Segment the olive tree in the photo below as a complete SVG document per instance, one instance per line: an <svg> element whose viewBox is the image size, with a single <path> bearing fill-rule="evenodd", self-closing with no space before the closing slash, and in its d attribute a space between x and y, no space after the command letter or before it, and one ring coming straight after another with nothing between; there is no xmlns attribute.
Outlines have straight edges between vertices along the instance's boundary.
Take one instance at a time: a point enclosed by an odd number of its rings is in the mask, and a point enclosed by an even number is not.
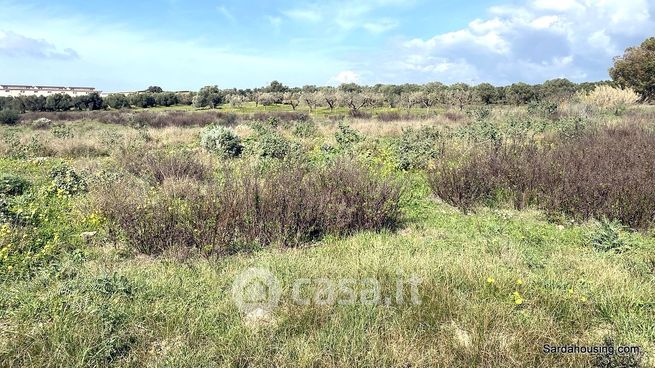
<svg viewBox="0 0 655 368"><path fill-rule="evenodd" d="M631 47L625 50L624 54L614 59L614 65L609 71L610 76L617 84L623 88L630 88L641 95L642 101L651 101L655 100L655 37L651 37L643 41L639 47Z"/></svg>
<svg viewBox="0 0 655 368"><path fill-rule="evenodd" d="M128 97L123 94L110 94L104 99L106 104L111 108L114 109L128 108L130 107L130 103Z"/></svg>
<svg viewBox="0 0 655 368"><path fill-rule="evenodd" d="M219 88L215 85L211 86L206 86L200 89L197 95L193 99L193 103L194 107L198 108L205 107L215 108L223 102L223 95Z"/></svg>
<svg viewBox="0 0 655 368"><path fill-rule="evenodd" d="M283 95L283 103L286 104L290 105L295 112L296 107L300 104L301 100L300 98L300 94L299 94L295 92L285 92Z"/></svg>

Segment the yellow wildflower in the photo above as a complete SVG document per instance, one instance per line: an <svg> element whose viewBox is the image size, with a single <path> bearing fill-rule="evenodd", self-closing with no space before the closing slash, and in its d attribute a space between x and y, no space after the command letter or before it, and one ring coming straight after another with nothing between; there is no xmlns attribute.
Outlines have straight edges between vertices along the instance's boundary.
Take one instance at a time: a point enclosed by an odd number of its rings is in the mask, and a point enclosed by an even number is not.
<svg viewBox="0 0 655 368"><path fill-rule="evenodd" d="M523 285L523 280L520 278L516 280L516 285Z"/></svg>
<svg viewBox="0 0 655 368"><path fill-rule="evenodd" d="M486 280L487 283L491 285L492 284L496 281L495 280L493 277L488 277Z"/></svg>

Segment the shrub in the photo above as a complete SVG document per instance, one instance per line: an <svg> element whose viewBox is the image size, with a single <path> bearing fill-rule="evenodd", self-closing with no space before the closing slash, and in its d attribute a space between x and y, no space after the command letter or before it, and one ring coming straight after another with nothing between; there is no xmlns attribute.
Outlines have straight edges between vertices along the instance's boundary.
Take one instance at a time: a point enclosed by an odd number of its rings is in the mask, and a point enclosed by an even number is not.
<svg viewBox="0 0 655 368"><path fill-rule="evenodd" d="M355 144L361 142L364 138L358 131L343 123L339 123L337 132L335 134L335 138L340 148L345 149L352 147Z"/></svg>
<svg viewBox="0 0 655 368"><path fill-rule="evenodd" d="M475 120L460 128L456 134L463 137L469 141L475 143L484 143L484 142L496 144L502 143L504 137L497 125L487 119L482 120Z"/></svg>
<svg viewBox="0 0 655 368"><path fill-rule="evenodd" d="M292 152L293 146L290 141L276 132L268 132L260 135L256 138L255 151L256 155L262 158L271 158L280 159L284 158Z"/></svg>
<svg viewBox="0 0 655 368"><path fill-rule="evenodd" d="M10 174L0 174L0 195L20 195L28 189L30 185L29 181L19 176Z"/></svg>
<svg viewBox="0 0 655 368"><path fill-rule="evenodd" d="M401 114L400 112L392 111L390 112L381 112L376 115L376 119L382 122L406 121L416 119L419 117L413 115L409 113Z"/></svg>
<svg viewBox="0 0 655 368"><path fill-rule="evenodd" d="M639 95L630 89L622 89L604 85L598 86L592 91L587 94L584 94L580 96L581 101L604 109L611 109L616 112L619 111L627 106L632 105L638 102L640 98Z"/></svg>
<svg viewBox="0 0 655 368"><path fill-rule="evenodd" d="M31 124L34 129L47 129L51 126L52 122L50 119L44 118L39 118L37 119L32 121L32 124Z"/></svg>
<svg viewBox="0 0 655 368"><path fill-rule="evenodd" d="M17 124L20 118L20 114L17 111L13 110L0 110L0 124L11 125Z"/></svg>
<svg viewBox="0 0 655 368"><path fill-rule="evenodd" d="M597 250L605 252L610 251L619 252L626 246L625 241L621 238L621 233L624 229L623 225L616 221L610 221L606 219L602 219L593 233L591 237L591 245Z"/></svg>
<svg viewBox="0 0 655 368"><path fill-rule="evenodd" d="M300 138L307 138L315 136L318 132L318 128L314 122L310 120L304 121L296 121L293 128L293 135Z"/></svg>
<svg viewBox="0 0 655 368"><path fill-rule="evenodd" d="M299 145L291 141L282 135L270 125L259 122L255 122L250 125L254 132L254 134L249 137L246 143L247 149L249 153L258 157L263 158L283 159L294 153L298 152L302 149Z"/></svg>
<svg viewBox="0 0 655 368"><path fill-rule="evenodd" d="M216 153L224 157L236 157L240 155L243 149L240 137L231 129L220 126L212 126L204 129L200 136L200 143L203 148L209 152Z"/></svg>
<svg viewBox="0 0 655 368"><path fill-rule="evenodd" d="M59 195L72 195L87 191L87 181L82 177L72 168L65 164L61 164L51 169L50 175L52 182L49 188L50 191Z"/></svg>
<svg viewBox="0 0 655 368"><path fill-rule="evenodd" d="M211 177L212 170L211 166L189 151L181 151L169 152L149 150L145 150L137 148L129 148L122 151L117 160L125 170L134 175L145 179L152 184L161 184L168 179L189 179L201 181Z"/></svg>
<svg viewBox="0 0 655 368"><path fill-rule="evenodd" d="M128 178L100 187L95 197L98 208L136 250L150 254L157 254L169 249L190 249L209 254L226 254L247 248L276 244L295 246L328 235L343 235L363 230L377 230L394 227L399 222L401 189L397 182L379 178L367 169L353 161L339 161L332 165L315 169L287 162L261 174L249 167L224 167L221 179L207 183L186 180L168 181L162 186L153 190Z"/></svg>
<svg viewBox="0 0 655 368"><path fill-rule="evenodd" d="M558 108L558 104L552 101L545 100L541 101L533 101L528 102L528 112L533 115L539 116L545 118L552 118L556 115Z"/></svg>
<svg viewBox="0 0 655 368"><path fill-rule="evenodd" d="M63 125L58 125L54 126L51 130L52 135L57 138L62 139L69 139L74 137L72 130L69 126L65 125L61 124Z"/></svg>
<svg viewBox="0 0 655 368"><path fill-rule="evenodd" d="M9 207L9 203L8 203L7 199L2 196L0 196L0 223L8 223L13 221L15 217L15 215L11 210Z"/></svg>
<svg viewBox="0 0 655 368"><path fill-rule="evenodd" d="M501 195L511 196L517 209L533 203L548 211L564 213L580 219L595 218L606 218L618 221L633 228L645 229L655 222L655 174L650 164L655 161L655 133L636 127L623 128L607 128L599 131L585 130L578 135L562 141L548 142L542 147L532 143L523 145L477 146L456 159L452 157L439 161L429 174L430 184L434 193L450 204L468 210L474 205L494 200Z"/></svg>
<svg viewBox="0 0 655 368"><path fill-rule="evenodd" d="M443 150L439 143L443 142L441 133L435 127L423 127L417 130L411 128L403 130L401 137L398 139L397 148L398 152L399 168L403 170L418 169L426 168L429 162L437 158Z"/></svg>

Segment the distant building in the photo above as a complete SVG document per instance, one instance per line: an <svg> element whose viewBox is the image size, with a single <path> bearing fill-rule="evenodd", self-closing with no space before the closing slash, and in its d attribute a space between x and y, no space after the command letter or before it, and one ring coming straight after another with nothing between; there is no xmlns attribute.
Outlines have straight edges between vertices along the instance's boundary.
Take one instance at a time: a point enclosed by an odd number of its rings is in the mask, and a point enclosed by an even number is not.
<svg viewBox="0 0 655 368"><path fill-rule="evenodd" d="M91 87L70 87L48 86L38 86L16 85L0 85L0 97L9 97L32 96L46 96L59 93L63 94L67 94L73 97L88 94L94 92L103 93Z"/></svg>

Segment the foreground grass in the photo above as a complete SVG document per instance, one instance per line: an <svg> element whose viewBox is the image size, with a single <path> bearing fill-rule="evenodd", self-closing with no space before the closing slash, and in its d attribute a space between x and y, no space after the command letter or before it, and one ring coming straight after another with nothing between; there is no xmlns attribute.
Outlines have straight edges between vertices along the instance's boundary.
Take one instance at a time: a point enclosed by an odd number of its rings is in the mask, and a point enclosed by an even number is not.
<svg viewBox="0 0 655 368"><path fill-rule="evenodd" d="M484 366L505 367L528 366L587 366L591 358L583 355L543 355L543 344L601 345L605 337L612 337L616 344L639 345L645 354L644 367L652 363L655 337L653 239L626 233L632 247L622 254L596 252L589 244L590 225L561 227L544 221L538 213L495 210L467 216L427 198L409 207L410 222L398 233L365 233L345 239L327 239L311 247L287 250L273 249L219 259L193 259L182 262L169 258L134 257L119 247L101 246L55 264L30 280L7 280L0 295L0 366L190 366ZM297 278L376 278L387 292L394 289L398 274L419 276L421 304L304 306L292 303L290 287ZM234 277L249 267L269 268L284 286L280 304L266 320L250 321L239 312L230 296ZM517 305L511 293L519 291L524 301Z"/></svg>

